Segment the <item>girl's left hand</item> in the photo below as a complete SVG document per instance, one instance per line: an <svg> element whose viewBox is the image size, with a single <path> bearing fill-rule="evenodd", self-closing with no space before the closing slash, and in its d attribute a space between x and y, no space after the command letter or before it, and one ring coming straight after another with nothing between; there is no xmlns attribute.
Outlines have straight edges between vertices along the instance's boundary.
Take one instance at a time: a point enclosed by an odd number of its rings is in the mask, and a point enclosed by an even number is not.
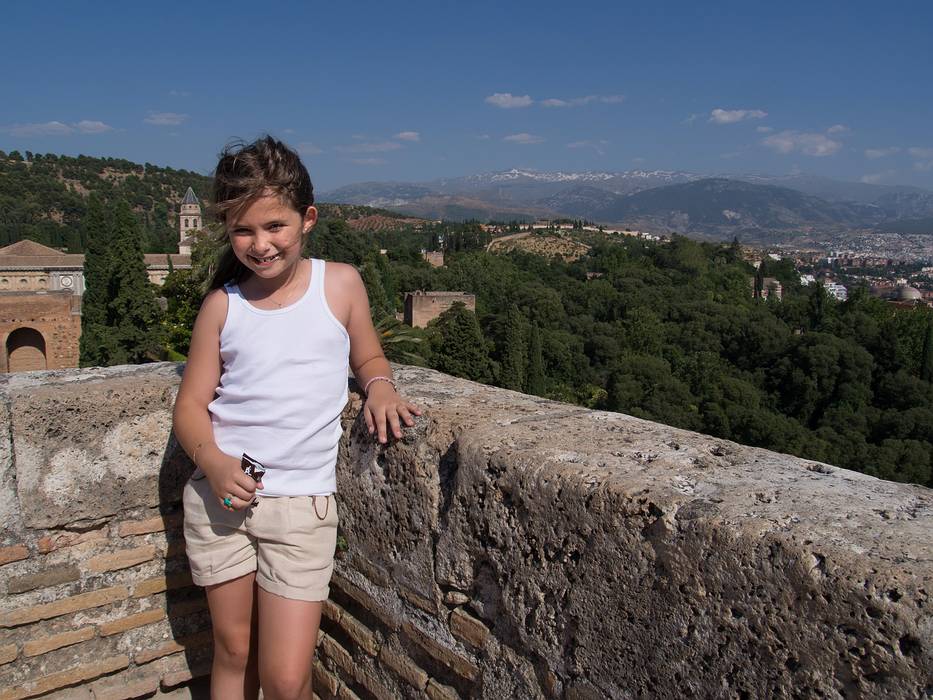
<svg viewBox="0 0 933 700"><path fill-rule="evenodd" d="M363 407L363 413L370 435L376 432L380 443L387 443L387 430L390 429L396 439L402 438L401 421L407 426L414 426L413 415L421 416L421 409L403 399L388 382L375 382L371 388L368 396Z"/></svg>

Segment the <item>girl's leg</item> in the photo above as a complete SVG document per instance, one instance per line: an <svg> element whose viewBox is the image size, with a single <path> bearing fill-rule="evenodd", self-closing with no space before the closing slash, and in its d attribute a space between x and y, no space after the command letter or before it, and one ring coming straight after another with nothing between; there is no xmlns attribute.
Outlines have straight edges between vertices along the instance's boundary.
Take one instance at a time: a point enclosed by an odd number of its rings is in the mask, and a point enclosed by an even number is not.
<svg viewBox="0 0 933 700"><path fill-rule="evenodd" d="M259 687L258 664L257 607L255 577L255 572L220 584L207 586L206 590L213 628L214 646L211 683L211 700L257 700Z"/></svg>
<svg viewBox="0 0 933 700"><path fill-rule="evenodd" d="M257 587L259 604L259 672L265 700L312 700L311 679L312 659L317 639L323 605L321 601L313 602L289 599L276 595Z"/></svg>

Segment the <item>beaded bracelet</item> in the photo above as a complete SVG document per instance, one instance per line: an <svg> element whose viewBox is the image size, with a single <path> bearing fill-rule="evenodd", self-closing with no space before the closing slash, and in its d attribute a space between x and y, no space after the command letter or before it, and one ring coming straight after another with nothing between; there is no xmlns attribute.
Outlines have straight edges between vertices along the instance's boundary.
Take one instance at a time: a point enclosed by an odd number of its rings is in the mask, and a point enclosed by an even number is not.
<svg viewBox="0 0 933 700"><path fill-rule="evenodd" d="M397 391L397 385L395 381L389 377L385 376L376 376L367 381L363 389L363 393L368 396L368 390L370 386L373 382L380 381L385 381L390 383L395 391Z"/></svg>

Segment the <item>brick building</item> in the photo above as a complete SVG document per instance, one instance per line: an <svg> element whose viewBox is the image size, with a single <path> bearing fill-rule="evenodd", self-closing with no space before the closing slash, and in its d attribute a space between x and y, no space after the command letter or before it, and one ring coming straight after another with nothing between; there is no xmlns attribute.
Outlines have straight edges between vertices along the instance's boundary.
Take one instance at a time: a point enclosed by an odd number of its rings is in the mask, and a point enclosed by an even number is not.
<svg viewBox="0 0 933 700"><path fill-rule="evenodd" d="M83 255L65 253L29 240L22 240L0 249L0 340L3 344L0 354L0 373L77 367L79 360L79 342L81 330L81 299L84 292ZM191 262L191 254L148 254L144 256L150 282L159 285L163 283L170 269L189 269ZM201 208L190 187L182 203L179 225L179 250L190 252L190 235L201 227Z"/></svg>
<svg viewBox="0 0 933 700"><path fill-rule="evenodd" d="M455 302L463 302L468 309L475 312L475 295L462 292L444 291L423 291L407 292L405 299L404 322L408 325L414 327L426 327L429 322L451 307Z"/></svg>

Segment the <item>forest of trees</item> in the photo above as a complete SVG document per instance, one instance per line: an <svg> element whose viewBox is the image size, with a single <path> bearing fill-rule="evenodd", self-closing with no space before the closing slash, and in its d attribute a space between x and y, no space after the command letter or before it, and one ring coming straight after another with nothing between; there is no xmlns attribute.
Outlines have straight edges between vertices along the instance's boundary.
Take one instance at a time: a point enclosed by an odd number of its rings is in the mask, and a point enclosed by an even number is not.
<svg viewBox="0 0 933 700"><path fill-rule="evenodd" d="M322 218L308 242L305 253L357 266L369 292L374 321L390 360L432 367L457 376L595 408L616 411L902 481L933 485L933 313L929 308L897 309L855 287L846 302L836 302L820 286L802 287L790 261L767 261L758 276L779 277L784 287L783 301L754 299L755 271L742 260L739 246L701 243L677 236L670 243L651 243L633 237L611 242L602 235L581 230L573 235L592 247L574 263L515 250L503 255L485 252L491 235L477 223L430 223L368 233L353 229L343 217L371 213L362 208L322 205ZM205 284L220 245L205 233L194 247L192 269L173 271L160 291L146 281L142 253L176 249L177 229L169 223L167 203L190 185L203 197L209 184L204 176L118 160L0 153L0 245L26 238L86 254L87 290L83 300L82 365L184 358ZM394 319L408 290L462 290L476 295L476 314L457 304L425 329L410 329ZM444 250L446 266L434 269L421 258L421 250ZM155 302L156 293L168 300L164 311Z"/></svg>
<svg viewBox="0 0 933 700"><path fill-rule="evenodd" d="M701 243L679 236L669 243L650 243L634 237L611 243L594 237L589 254L571 263L516 251L501 255L486 253L477 224L445 224L373 234L354 232L343 220L321 220L308 244L308 254L357 265L369 291L375 321L384 323L389 359L428 366L457 376L595 408L621 412L672 425L866 472L887 479L933 485L933 313L925 307L901 311L857 288L842 304L827 295L821 286L801 287L790 263L772 261L765 273L783 278L785 296L782 301L753 299L754 270L741 259L738 246ZM404 292L417 289L466 291L476 295L476 314L457 304L425 329L408 329L390 319L402 307ZM214 245L205 241L196 248L201 270L173 272L166 287L180 354L186 352L184 329L189 329ZM446 267L434 269L422 260L420 251L442 240L446 246Z"/></svg>
<svg viewBox="0 0 933 700"><path fill-rule="evenodd" d="M82 223L88 212L89 194L97 195L105 207L114 207L119 199L125 201L135 213L139 222L143 253L177 252L179 234L176 220L167 202L179 201L189 185L201 199L209 193L210 178L193 172L159 167L148 163L141 165L122 159L62 156L0 151L0 247L26 238L71 253L83 253L89 243L83 235Z"/></svg>

